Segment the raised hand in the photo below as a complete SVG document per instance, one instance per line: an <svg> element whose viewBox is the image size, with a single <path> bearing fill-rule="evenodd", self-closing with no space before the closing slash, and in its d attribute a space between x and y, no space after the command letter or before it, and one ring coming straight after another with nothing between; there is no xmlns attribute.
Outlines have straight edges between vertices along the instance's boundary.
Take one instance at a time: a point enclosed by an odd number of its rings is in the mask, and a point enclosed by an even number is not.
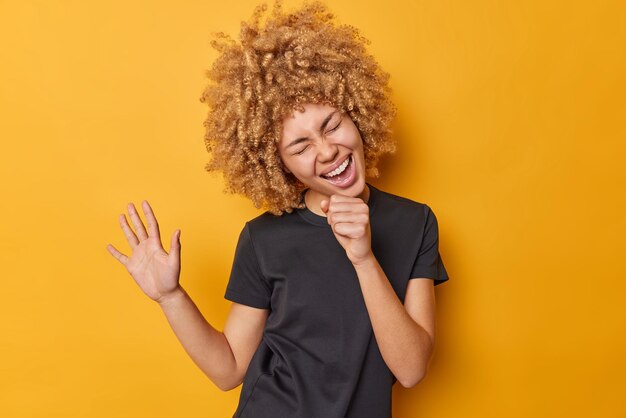
<svg viewBox="0 0 626 418"><path fill-rule="evenodd" d="M373 255L371 248L371 231L369 221L369 207L361 198L345 196L338 194L332 194L329 199L322 200L320 206L322 211L326 214L328 223L331 225L333 233L338 241L346 251L347 256L353 264L358 264L365 261Z"/></svg>
<svg viewBox="0 0 626 418"><path fill-rule="evenodd" d="M129 215L136 231L131 230L124 213L119 216L120 225L133 253L129 257L121 253L111 244L107 244L107 249L127 270L145 294L153 300L160 302L174 293L179 287L180 263L180 230L175 230L172 236L169 254L162 247L158 223L148 202L144 200L141 205L147 222L148 232L144 227L143 223L136 210L134 204L130 203L128 207Z"/></svg>

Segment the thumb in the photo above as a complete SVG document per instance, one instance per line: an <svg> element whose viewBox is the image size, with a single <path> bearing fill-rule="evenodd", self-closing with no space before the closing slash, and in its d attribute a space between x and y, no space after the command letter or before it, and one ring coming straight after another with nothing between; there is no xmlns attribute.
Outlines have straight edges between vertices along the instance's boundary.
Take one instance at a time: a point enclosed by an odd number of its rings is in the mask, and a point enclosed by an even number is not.
<svg viewBox="0 0 626 418"><path fill-rule="evenodd" d="M320 202L320 206L321 210L325 213L327 213L329 206L329 201L325 199Z"/></svg>
<svg viewBox="0 0 626 418"><path fill-rule="evenodd" d="M180 240L180 233L181 233L180 229L176 229L173 234L171 240L170 250L169 253L170 257L175 256L180 259L180 251L181 247Z"/></svg>

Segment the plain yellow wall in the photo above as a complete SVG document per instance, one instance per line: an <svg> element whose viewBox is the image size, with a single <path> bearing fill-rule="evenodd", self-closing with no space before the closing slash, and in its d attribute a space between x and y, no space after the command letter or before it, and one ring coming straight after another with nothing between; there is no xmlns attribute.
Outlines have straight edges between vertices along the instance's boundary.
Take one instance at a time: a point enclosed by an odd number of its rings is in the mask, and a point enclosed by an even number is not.
<svg viewBox="0 0 626 418"><path fill-rule="evenodd" d="M625 297L626 175L626 9L621 1L345 1L330 4L341 22L355 25L372 41L371 50L389 73L399 111L396 125L399 153L382 161L382 177L371 182L384 190L430 204L439 219L441 252L452 280L438 288L438 344L428 377L412 390L394 385L394 417L626 417L626 322ZM240 388L224 394L188 358L157 305L148 299L105 248L107 243L129 252L116 219L129 203L149 199L160 222L166 248L174 228L182 228L182 283L210 322L221 331L230 303L223 298L237 237L245 221L260 213L246 198L224 194L220 177L207 174L202 122L208 109L198 100L205 84L204 72L216 55L209 45L211 31L237 34L240 21L248 18L256 1L17 1L1 1L0 34L1 239L2 275L0 294L0 417L230 417L236 408Z"/></svg>

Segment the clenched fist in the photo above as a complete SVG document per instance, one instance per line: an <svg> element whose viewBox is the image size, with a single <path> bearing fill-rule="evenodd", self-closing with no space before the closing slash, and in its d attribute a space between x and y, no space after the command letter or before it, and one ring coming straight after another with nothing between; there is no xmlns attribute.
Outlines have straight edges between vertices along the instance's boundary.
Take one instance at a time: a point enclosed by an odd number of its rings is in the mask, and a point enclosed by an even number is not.
<svg viewBox="0 0 626 418"><path fill-rule="evenodd" d="M329 223L336 238L345 250L348 257L353 264L358 264L365 261L372 255L371 244L371 233L369 219L369 207L361 198L355 197L350 197L337 194L330 195L330 200L326 199L321 201L320 206L322 211L326 214L328 223Z"/></svg>

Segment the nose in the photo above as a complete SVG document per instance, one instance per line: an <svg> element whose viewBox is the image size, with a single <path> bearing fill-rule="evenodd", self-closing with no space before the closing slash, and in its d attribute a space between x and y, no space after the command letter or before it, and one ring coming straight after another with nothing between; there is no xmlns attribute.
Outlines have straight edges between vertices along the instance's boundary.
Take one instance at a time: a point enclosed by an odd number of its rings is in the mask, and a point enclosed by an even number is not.
<svg viewBox="0 0 626 418"><path fill-rule="evenodd" d="M338 149L337 145L327 140L322 140L318 148L318 159L321 162L330 162L334 161L338 153Z"/></svg>

